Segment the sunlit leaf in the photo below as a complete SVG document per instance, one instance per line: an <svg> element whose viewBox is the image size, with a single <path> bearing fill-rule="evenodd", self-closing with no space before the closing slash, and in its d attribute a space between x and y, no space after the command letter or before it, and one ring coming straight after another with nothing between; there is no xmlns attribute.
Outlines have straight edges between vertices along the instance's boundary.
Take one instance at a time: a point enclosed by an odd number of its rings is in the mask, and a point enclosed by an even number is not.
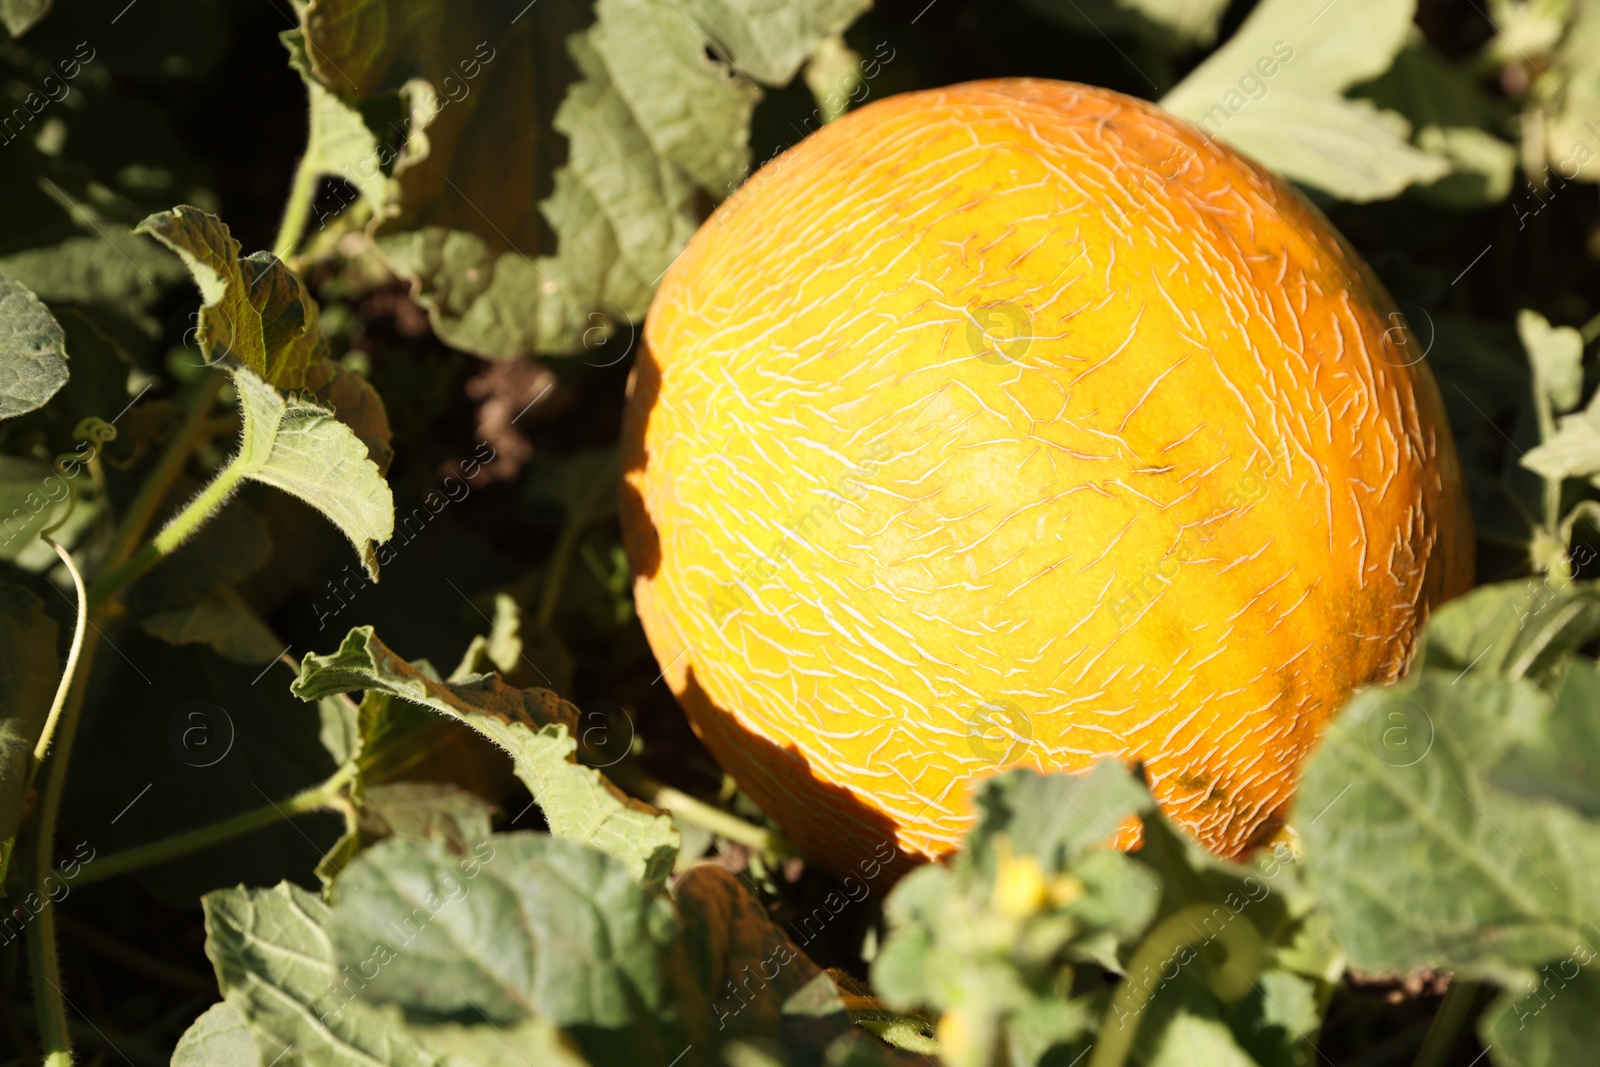
<svg viewBox="0 0 1600 1067"><path fill-rule="evenodd" d="M394 533L393 493L361 440L332 411L296 394L286 398L251 371L240 368L233 374L244 422L238 473L244 477L282 489L316 508L348 537L372 578L378 577L375 544L387 541Z"/></svg>
<svg viewBox="0 0 1600 1067"><path fill-rule="evenodd" d="M1547 696L1527 682L1424 669L1402 685L1366 690L1345 707L1309 763L1295 804L1294 821L1305 841L1308 879L1327 907L1339 942L1356 965L1371 970L1407 971L1430 966L1493 976L1504 982L1521 982L1540 964L1564 957L1582 943L1600 951L1589 925L1600 920L1600 827L1559 802L1509 793L1486 779L1517 738L1549 715Z"/></svg>
<svg viewBox="0 0 1600 1067"><path fill-rule="evenodd" d="M1237 32L1163 98L1162 105L1290 178L1349 200L1369 200L1395 196L1408 185L1435 181L1450 172L1450 163L1410 146L1410 124L1398 113L1379 110L1368 101L1346 99L1343 90L1384 72L1402 46L1415 9L1414 0L1349 0L1321 6L1294 0L1264 0L1251 13Z"/></svg>
<svg viewBox="0 0 1600 1067"><path fill-rule="evenodd" d="M553 833L580 841L621 859L635 878L657 884L669 874L680 839L668 816L621 792L598 771L576 762L577 709L548 690L512 688L493 674L470 676L451 683L440 682L394 654L365 626L349 632L338 652L330 656L307 655L293 691L305 701L352 690L378 691L433 709L467 724L511 754L517 772L542 808Z"/></svg>
<svg viewBox="0 0 1600 1067"><path fill-rule="evenodd" d="M201 1015L182 1035L172 1057L172 1067L263 1067L263 1061L243 1014L234 1006L224 1001L214 1005Z"/></svg>

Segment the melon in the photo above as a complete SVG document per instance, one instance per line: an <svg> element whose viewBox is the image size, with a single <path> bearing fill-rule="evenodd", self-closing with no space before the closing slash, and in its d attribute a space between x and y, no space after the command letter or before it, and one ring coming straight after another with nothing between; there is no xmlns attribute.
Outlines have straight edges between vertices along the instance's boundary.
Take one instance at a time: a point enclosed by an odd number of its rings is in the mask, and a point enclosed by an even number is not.
<svg viewBox="0 0 1600 1067"><path fill-rule="evenodd" d="M841 875L905 866L955 849L973 819L973 784L1010 766L1079 773L1105 757L1140 764L1161 810L1219 855L1239 856L1283 827L1301 761L1351 691L1402 675L1431 606L1471 585L1473 540L1442 402L1418 344L1379 281L1324 217L1281 178L1154 105L1099 88L1022 78L891 96L839 118L764 166L704 224L666 274L650 309L624 418L623 528L640 618L666 681L714 757L812 860Z"/></svg>

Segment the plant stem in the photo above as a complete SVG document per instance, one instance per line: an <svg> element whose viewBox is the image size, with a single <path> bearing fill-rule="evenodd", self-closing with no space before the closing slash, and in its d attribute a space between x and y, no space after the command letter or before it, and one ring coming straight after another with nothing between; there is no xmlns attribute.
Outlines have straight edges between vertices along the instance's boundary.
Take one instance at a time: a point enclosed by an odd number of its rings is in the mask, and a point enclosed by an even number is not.
<svg viewBox="0 0 1600 1067"><path fill-rule="evenodd" d="M85 641L88 610L87 596L81 574L68 551L46 534L40 536L54 549L71 575L75 587L77 600L77 616L72 643L54 699L36 744L27 770L25 791L32 788L60 718L72 685ZM0 843L0 884L4 884L13 852L13 838Z"/></svg>
<svg viewBox="0 0 1600 1067"><path fill-rule="evenodd" d="M33 844L30 881L42 900L50 897L43 880L52 872L54 838L71 755L101 634L99 624L83 637L51 738L55 751L44 772L43 791L31 830ZM185 400L186 415L176 434L126 512L104 565L119 571L132 554L133 546L146 530L200 438L208 416L226 377L215 371L192 386ZM71 1067L71 1039L62 991L53 907L46 905L28 928L29 956L45 1067ZM138 574L132 573L109 585L104 577L83 595L86 601L79 617L105 614L98 605Z"/></svg>
<svg viewBox="0 0 1600 1067"><path fill-rule="evenodd" d="M98 605L141 574L143 570L129 570L129 561L134 553L134 547L149 526L199 440L205 433L210 412L228 376L219 371L213 371L192 386L185 400L185 416L175 436L141 487L125 514L115 540L103 564L104 572L89 588L90 607ZM144 569L156 562L153 558Z"/></svg>
<svg viewBox="0 0 1600 1067"><path fill-rule="evenodd" d="M1087 1067L1122 1067L1132 1048L1142 1013L1165 981L1156 984L1146 980L1153 973L1163 977L1160 970L1184 948L1211 937L1203 923L1211 917L1215 905L1197 902L1174 912L1155 926L1137 948L1107 1010ZM1263 959L1260 937L1254 926L1247 921L1225 923L1216 935L1228 951L1225 964L1213 970L1211 983L1216 994L1230 1000L1232 993L1244 993L1242 986L1253 981Z"/></svg>
<svg viewBox="0 0 1600 1067"><path fill-rule="evenodd" d="M347 763L322 783L279 803L270 803L216 823L92 861L84 866L74 884L81 885L102 881L164 862L286 820L297 815L323 810L340 810L340 793L356 774L356 766Z"/></svg>
<svg viewBox="0 0 1600 1067"><path fill-rule="evenodd" d="M1428 1030L1422 1046L1414 1063L1414 1067L1441 1067L1459 1040L1462 1028L1468 1022L1479 988L1479 983L1454 977Z"/></svg>
<svg viewBox="0 0 1600 1067"><path fill-rule="evenodd" d="M99 602L138 578L175 550L222 506L245 477L246 466L242 453L222 468L199 494L163 527L161 531L136 554L112 572L98 579L90 591L91 598Z"/></svg>
<svg viewBox="0 0 1600 1067"><path fill-rule="evenodd" d="M32 829L34 848L29 881L40 899L47 901L28 928L28 950L45 1067L71 1067L71 1042L61 984L59 961L56 944L54 908L49 904L50 894L44 883L53 868L53 841L72 748L82 711L87 685L99 643L100 630L96 626L93 636L86 636L57 729L59 735L55 755L46 768L43 793Z"/></svg>
<svg viewBox="0 0 1600 1067"><path fill-rule="evenodd" d="M33 752L33 766L30 770L28 780L31 785L46 754L70 689L85 640L88 617L88 599L82 577L69 552L49 536L42 537L59 556L72 577L77 597L77 615L72 643L55 697Z"/></svg>
<svg viewBox="0 0 1600 1067"><path fill-rule="evenodd" d="M310 165L314 151L309 144L307 152L298 164L273 249L275 255L281 260L286 260L293 255L300 243L318 184L319 172Z"/></svg>
<svg viewBox="0 0 1600 1067"><path fill-rule="evenodd" d="M788 856L797 855L792 845L780 836L669 786L644 778L641 782L641 790L645 795L645 799L656 806L682 815L687 821L708 833L717 835L760 852Z"/></svg>

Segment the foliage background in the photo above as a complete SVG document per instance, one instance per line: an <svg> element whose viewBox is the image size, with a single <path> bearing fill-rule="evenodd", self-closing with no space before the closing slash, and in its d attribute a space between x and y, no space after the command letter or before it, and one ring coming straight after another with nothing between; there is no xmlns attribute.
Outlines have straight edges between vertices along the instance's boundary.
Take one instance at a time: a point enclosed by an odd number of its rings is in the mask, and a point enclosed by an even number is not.
<svg viewBox="0 0 1600 1067"><path fill-rule="evenodd" d="M1600 470L1600 421L1575 410L1596 380L1587 352L1600 335L1600 9L1592 0L290 4L286 0L0 0L0 273L22 281L60 322L72 377L47 405L0 423L0 514L28 513L27 532L0 547L0 679L7 760L22 759L42 719L77 619L67 573L35 536L61 505L34 506L53 459L87 416L116 420L104 463L57 536L94 576L219 346L243 359L235 320L210 325L184 262L131 229L180 203L220 216L243 252L272 248L294 268L321 310L302 355L370 382L387 434L357 377L317 393L387 467L396 535L373 584L342 532L293 495L249 481L191 540L122 595L84 685L54 855L89 856L50 913L59 939L71 1036L87 1062L1102 1062L1121 972L1182 909L1246 892L1248 871L1210 862L1171 834L1122 867L1087 853L1094 828L1144 805L1137 785L1103 776L1071 806L1094 814L1082 826L1024 775L997 787L970 854L947 873L860 893L790 856L692 736L633 619L614 506L614 452L626 377L652 283L713 204L838 106L983 77L1032 75L1093 83L1152 99L1199 121L1221 103L1220 133L1298 180L1385 280L1442 387L1473 490L1481 582L1495 584L1439 623L1404 693L1364 697L1309 776L1306 806L1335 813L1305 828L1307 857L1249 914L1258 960L1252 994L1216 977L1237 961L1231 937L1147 1005L1131 1055L1138 1063L1475 1063L1485 1048L1500 1065L1583 1062L1600 985L1582 954L1600 952L1590 477ZM334 979L278 971L265 945L344 963L370 917L468 859L493 824L495 909L388 972L332 1036L273 1014L280 993L314 1000ZM6 890L14 921L0 946L0 1063L37 1059L28 870L13 862ZM225 402L155 503L167 514L190 500L234 450L241 423ZM106 861L135 848L218 823L257 829L119 874ZM730 1032L724 980L805 941ZM443 689L462 658L517 687L553 690L572 704ZM529 959L496 971L494 924L552 922ZM1374 717L1427 730L1424 762L1409 764L1372 740ZM536 949L558 935L614 946L593 974ZM616 830L606 860L562 840L563 818ZM617 799L564 760L579 737L581 759L674 821ZM1295 58L1272 75L1243 81L1274 42L1289 41ZM1035 869L1051 888L1015 904L1005 888ZM0 791L9 818L35 808L14 777ZM675 905L658 891L663 857L678 880ZM549 993L565 983L599 990L585 1002ZM315 384L253 368L286 391Z"/></svg>

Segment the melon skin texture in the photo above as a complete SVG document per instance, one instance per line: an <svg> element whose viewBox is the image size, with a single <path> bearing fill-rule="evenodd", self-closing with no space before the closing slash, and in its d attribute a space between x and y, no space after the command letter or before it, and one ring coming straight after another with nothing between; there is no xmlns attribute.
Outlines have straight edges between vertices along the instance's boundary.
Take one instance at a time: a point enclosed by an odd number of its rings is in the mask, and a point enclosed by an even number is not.
<svg viewBox="0 0 1600 1067"><path fill-rule="evenodd" d="M1301 760L1351 691L1401 675L1430 607L1470 586L1472 538L1444 409L1421 352L1378 280L1318 212L1278 177L1150 104L1101 89L1043 80L998 80L887 98L834 121L759 171L700 230L666 276L650 310L624 423L623 524L640 618L665 678L711 752L810 858L838 874L866 875L951 851L971 824L973 782L1008 766L1079 772L1105 756L1140 762L1163 810L1218 854L1239 856L1284 822Z"/></svg>

